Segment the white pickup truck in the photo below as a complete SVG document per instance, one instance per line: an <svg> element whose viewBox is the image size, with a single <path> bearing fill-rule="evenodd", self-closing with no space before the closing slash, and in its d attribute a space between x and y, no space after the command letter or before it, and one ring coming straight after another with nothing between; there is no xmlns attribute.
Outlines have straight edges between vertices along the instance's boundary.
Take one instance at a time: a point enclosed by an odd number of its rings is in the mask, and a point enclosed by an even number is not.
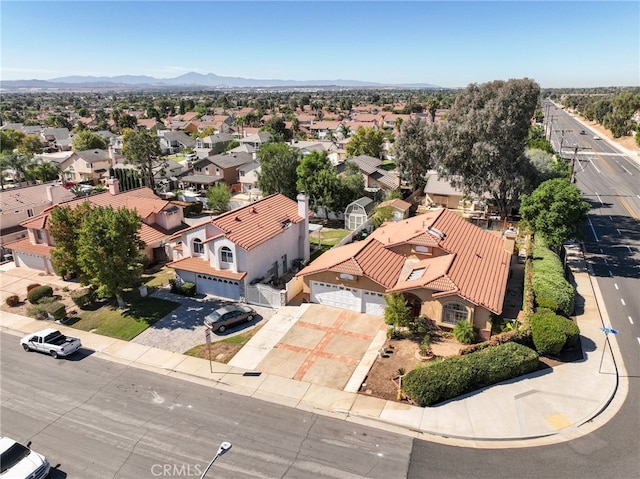
<svg viewBox="0 0 640 479"><path fill-rule="evenodd" d="M21 339L20 343L25 351L38 351L50 354L54 358L65 357L77 351L81 346L81 341L77 338L66 336L56 329L48 328L38 332L29 334Z"/></svg>

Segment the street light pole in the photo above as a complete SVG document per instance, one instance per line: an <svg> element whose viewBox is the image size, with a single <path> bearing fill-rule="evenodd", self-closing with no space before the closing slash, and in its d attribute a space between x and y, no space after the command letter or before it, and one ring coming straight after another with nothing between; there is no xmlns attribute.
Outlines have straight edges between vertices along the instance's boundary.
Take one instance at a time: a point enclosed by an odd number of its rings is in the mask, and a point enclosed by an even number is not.
<svg viewBox="0 0 640 479"><path fill-rule="evenodd" d="M204 479L205 476L217 458L223 454L227 451L232 447L231 443L225 441L221 443L218 449L216 454L210 462L200 477L200 479Z"/></svg>

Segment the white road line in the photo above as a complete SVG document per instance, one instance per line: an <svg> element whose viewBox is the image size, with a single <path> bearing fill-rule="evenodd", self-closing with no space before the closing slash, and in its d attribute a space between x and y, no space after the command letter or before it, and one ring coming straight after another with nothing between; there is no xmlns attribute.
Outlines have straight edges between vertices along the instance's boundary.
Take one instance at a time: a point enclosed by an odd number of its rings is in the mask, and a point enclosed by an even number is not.
<svg viewBox="0 0 640 479"><path fill-rule="evenodd" d="M609 216L610 221L614 221L613 220L612 216Z"/></svg>
<svg viewBox="0 0 640 479"><path fill-rule="evenodd" d="M590 226L592 230L592 232L596 242L599 242L598 236L597 236L593 225L590 219L588 221Z"/></svg>
<svg viewBox="0 0 640 479"><path fill-rule="evenodd" d="M614 283L614 286L617 291L619 288L617 284L618 283Z"/></svg>
<svg viewBox="0 0 640 479"><path fill-rule="evenodd" d="M626 306L626 304L623 298L620 299L623 306Z"/></svg>
<svg viewBox="0 0 640 479"><path fill-rule="evenodd" d="M632 176L634 175L621 164L620 166L629 174Z"/></svg>
<svg viewBox="0 0 640 479"><path fill-rule="evenodd" d="M640 337L637 337L638 343L640 343Z"/></svg>
<svg viewBox="0 0 640 479"><path fill-rule="evenodd" d="M590 158L589 160L590 162L593 166L597 172L598 173L600 173L600 170L598 169L593 161L594 160Z"/></svg>
<svg viewBox="0 0 640 479"><path fill-rule="evenodd" d="M626 249L627 248L629 253L633 252L632 251L630 247L631 246L626 245Z"/></svg>
<svg viewBox="0 0 640 479"><path fill-rule="evenodd" d="M630 323L631 324L633 325L634 323L632 318L630 317L632 316L628 316L628 319Z"/></svg>
<svg viewBox="0 0 640 479"><path fill-rule="evenodd" d="M603 204L603 202L601 198L596 191L595 194L596 195L598 199L601 204L602 206Z"/></svg>
<svg viewBox="0 0 640 479"><path fill-rule="evenodd" d="M608 265L608 262L606 258L603 258L604 263L607 265Z"/></svg>
<svg viewBox="0 0 640 479"><path fill-rule="evenodd" d="M609 276L611 276L612 278L613 274L611 270L610 269L609 272Z"/></svg>
<svg viewBox="0 0 640 479"><path fill-rule="evenodd" d="M616 228L617 233L620 235L621 235L621 234L620 230Z"/></svg>

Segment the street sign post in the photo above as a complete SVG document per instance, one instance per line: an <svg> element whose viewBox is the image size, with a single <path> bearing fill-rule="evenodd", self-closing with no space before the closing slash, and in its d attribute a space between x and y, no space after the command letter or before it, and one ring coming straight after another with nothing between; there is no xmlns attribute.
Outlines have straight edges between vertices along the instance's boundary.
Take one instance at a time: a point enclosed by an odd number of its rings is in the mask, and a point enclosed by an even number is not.
<svg viewBox="0 0 640 479"><path fill-rule="evenodd" d="M211 330L207 328L205 332L205 338L208 349L209 360L210 364L210 370L211 374L213 372L212 368L211 349Z"/></svg>
<svg viewBox="0 0 640 479"><path fill-rule="evenodd" d="M620 332L618 330L614 329L613 329L610 324L608 327L603 327L599 329L605 333L605 344L604 346L599 368L599 373L601 372L601 368L603 363L604 356L607 344L609 344L609 348L613 357L613 352L609 343L608 335L611 334L616 335Z"/></svg>

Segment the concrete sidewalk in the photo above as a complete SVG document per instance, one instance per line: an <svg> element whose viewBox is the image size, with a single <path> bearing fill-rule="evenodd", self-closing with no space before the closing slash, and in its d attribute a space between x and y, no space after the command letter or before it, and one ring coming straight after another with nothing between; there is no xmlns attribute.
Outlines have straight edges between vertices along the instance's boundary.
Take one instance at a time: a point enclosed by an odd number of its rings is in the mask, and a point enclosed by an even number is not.
<svg viewBox="0 0 640 479"><path fill-rule="evenodd" d="M626 397L627 383L623 373L620 383L617 368L621 365L615 337L609 336L610 344L605 345L605 335L600 329L609 320L601 316L593 287L580 251L571 251L569 258L578 292L581 299L578 321L582 336L583 360L554 367L483 389L430 408L422 408L345 391L338 390L268 374L247 374L283 332L275 328L250 350L240 352L231 364L221 364L143 345L119 340L60 326L64 333L80 337L84 347L93 350L97 357L144 369L279 404L416 437L451 444L481 447L502 447L527 446L557 442L580 436L600 426L614 415ZM42 322L3 311L0 321L1 330L20 336L43 328ZM282 312L294 323L302 313L296 306ZM233 365L242 364L242 368Z"/></svg>

